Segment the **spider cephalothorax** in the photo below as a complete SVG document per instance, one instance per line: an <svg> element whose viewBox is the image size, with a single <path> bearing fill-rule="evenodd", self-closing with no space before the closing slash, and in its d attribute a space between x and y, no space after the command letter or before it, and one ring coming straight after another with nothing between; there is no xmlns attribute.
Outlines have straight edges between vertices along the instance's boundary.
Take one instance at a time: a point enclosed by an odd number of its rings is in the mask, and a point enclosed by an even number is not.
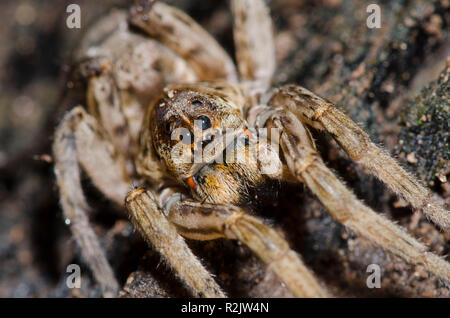
<svg viewBox="0 0 450 318"><path fill-rule="evenodd" d="M242 113L245 103L238 89L228 85L219 85L212 83L202 83L204 84L175 86L167 88L161 98L155 100L147 112L141 140L146 145L138 163L152 162L148 148L156 153L161 163L178 182L188 186L194 196L204 202L221 204L228 203L241 205L245 202L254 201L255 197L263 199L275 184L266 174L261 174L261 156L271 156L270 163L281 167L278 155L267 142L260 141L256 134L250 131ZM261 144L265 144L264 154L259 153ZM271 176L276 175L276 170Z"/></svg>
<svg viewBox="0 0 450 318"><path fill-rule="evenodd" d="M99 71L85 75L88 86L87 99L90 115L81 107L76 107L67 114L57 129L54 141L55 172L61 195L61 204L85 258L106 295L115 295L118 284L86 216L87 204L82 192L79 174L79 163L98 188L110 199L125 206L135 227L154 248L160 253L195 296L222 297L224 293L210 274L194 255L180 235L197 240L207 240L219 238L237 239L250 248L278 277L295 296L323 297L329 294L282 236L250 212L264 196L276 200L277 185L284 181L304 183L337 221L389 252L412 264L422 265L431 273L445 280L450 280L450 265L435 254L427 252L427 248L402 229L361 202L326 165L317 151L310 129L318 129L330 133L347 154L408 201L414 209L420 210L445 231L450 229L449 212L431 198L431 192L405 171L388 154L373 143L364 131L330 102L297 85L287 85L271 91L270 85L275 66L275 54L270 16L263 0L232 0L237 66L212 37L183 12L159 2L137 5L128 13L112 13L86 36L79 55ZM131 32L130 24L148 34L149 38ZM132 182L141 182L147 188L138 188L128 193Z"/></svg>

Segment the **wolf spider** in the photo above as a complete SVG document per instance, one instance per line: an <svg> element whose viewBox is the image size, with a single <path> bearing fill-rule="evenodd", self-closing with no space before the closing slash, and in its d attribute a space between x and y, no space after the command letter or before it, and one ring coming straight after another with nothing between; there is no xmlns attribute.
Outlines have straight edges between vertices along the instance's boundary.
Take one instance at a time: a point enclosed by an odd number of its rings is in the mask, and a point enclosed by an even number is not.
<svg viewBox="0 0 450 318"><path fill-rule="evenodd" d="M182 11L160 2L142 1L131 8L130 12L114 11L100 21L88 32L76 54L79 61L79 72L87 83L87 104L89 113L79 105L67 113L56 130L53 147L55 171L63 212L84 257L106 296L117 295L119 285L87 218L88 207L80 182L80 165L104 196L120 205L124 204L135 227L162 256L195 297L224 297L224 292L185 243L183 237L198 240L225 238L240 241L258 256L296 297L322 297L330 295L282 236L256 216L248 212L245 205L270 191L271 181L292 181L304 183L319 200L333 218L358 234L408 263L422 265L428 271L445 280L450 280L450 265L391 221L377 213L360 201L325 164L317 151L309 129L322 130L329 133L353 160L360 164L445 231L450 229L450 213L431 198L431 192L411 175L403 170L393 158L373 143L364 131L330 102L297 85L286 85L276 89L269 88L275 67L274 41L269 11L262 0L231 0L237 68L221 46L203 29ZM175 150L190 154L198 152L203 147L210 150L201 162L184 161L175 155ZM261 138L255 128L276 128L279 133L278 143L270 143ZM245 162L228 160L238 152L245 154ZM232 127L231 141L225 142L224 130ZM146 184L143 188L132 189L132 183ZM277 167L276 171L264 173L268 166ZM219 155L225 155L225 163L218 160ZM230 151L230 145L235 146L236 152ZM281 155L274 150L280 146Z"/></svg>

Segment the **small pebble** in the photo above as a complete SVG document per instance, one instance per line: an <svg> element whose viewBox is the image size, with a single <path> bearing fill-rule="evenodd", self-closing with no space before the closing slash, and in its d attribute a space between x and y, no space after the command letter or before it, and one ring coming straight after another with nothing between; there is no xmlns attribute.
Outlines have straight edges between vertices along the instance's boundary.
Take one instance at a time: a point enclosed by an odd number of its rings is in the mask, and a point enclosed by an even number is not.
<svg viewBox="0 0 450 318"><path fill-rule="evenodd" d="M410 153L406 156L406 160L410 163L417 163L418 161L415 157L415 153L413 152L411 153Z"/></svg>

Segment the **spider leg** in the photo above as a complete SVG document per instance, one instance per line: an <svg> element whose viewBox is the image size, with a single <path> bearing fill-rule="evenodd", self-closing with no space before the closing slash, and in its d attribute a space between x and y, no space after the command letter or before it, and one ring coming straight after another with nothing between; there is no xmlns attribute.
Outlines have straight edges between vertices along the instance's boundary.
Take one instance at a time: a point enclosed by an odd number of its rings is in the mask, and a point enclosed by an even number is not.
<svg viewBox="0 0 450 318"><path fill-rule="evenodd" d="M153 194L141 188L133 191L126 196L126 206L131 216L132 222L146 240L160 252L179 277L192 292L195 295L199 297L225 297L224 293L214 280L209 272L203 266L189 248L183 238L178 234L177 230L173 224L169 222L163 211L158 205Z"/></svg>
<svg viewBox="0 0 450 318"><path fill-rule="evenodd" d="M346 187L324 163L316 151L310 134L299 119L292 112L280 110L269 119L268 125L281 129L280 144L290 170L299 181L305 183L327 209L331 216L344 225L386 250L402 258L408 263L423 265L428 271L445 280L450 280L450 264L438 256L428 251L427 247L415 239L400 227L384 217L376 213L357 199L353 192Z"/></svg>
<svg viewBox="0 0 450 318"><path fill-rule="evenodd" d="M106 132L119 153L128 153L130 149L130 138L127 119L124 115L119 91L113 75L112 62L108 59L97 57L88 62L86 67L101 70L94 74L85 75L87 83L87 104L90 113L94 115Z"/></svg>
<svg viewBox="0 0 450 318"><path fill-rule="evenodd" d="M121 203L128 189L128 184L124 168L112 151L113 147L102 137L95 119L87 114L82 107L76 107L66 115L56 130L53 146L53 150L55 165L55 174L61 198L61 204L65 218L70 223L72 232L81 250L83 256L91 268L102 289L105 296L114 296L118 290L118 283L95 234L89 223L88 216L89 208L81 187L79 162L102 192L111 199Z"/></svg>
<svg viewBox="0 0 450 318"><path fill-rule="evenodd" d="M246 213L239 208L234 206L207 204L186 200L173 203L168 209L170 221L174 223L181 234L186 237L198 240L209 240L224 237L230 239L237 239L246 245L269 267L296 297L326 297L327 293L320 285L311 271L306 267L298 254L291 250L288 244L275 230L264 224L261 220Z"/></svg>
<svg viewBox="0 0 450 318"><path fill-rule="evenodd" d="M210 34L206 31L185 13L178 9L160 2L155 2L148 0L143 0L131 8L130 19L130 23L167 46L184 59L185 59L195 72L201 81L209 81L222 79L232 82L237 82L237 74L232 60L225 51Z"/></svg>
<svg viewBox="0 0 450 318"><path fill-rule="evenodd" d="M275 49L272 22L268 8L262 0L233 0L231 3L232 12L234 20L233 31L236 53L237 62L241 80L244 81L244 87L249 85L250 95L265 93L270 86L275 67Z"/></svg>
<svg viewBox="0 0 450 318"><path fill-rule="evenodd" d="M450 213L440 204L432 199L430 190L421 185L419 181L406 171L384 150L374 144L363 130L347 116L337 109L334 105L302 87L294 85L287 85L279 89L271 99L270 104L274 106L282 105L295 114L305 123L315 128L326 130L341 146L352 159L360 164L385 183L391 190L400 195L411 204L414 209L421 210L431 220L445 231L450 231Z"/></svg>

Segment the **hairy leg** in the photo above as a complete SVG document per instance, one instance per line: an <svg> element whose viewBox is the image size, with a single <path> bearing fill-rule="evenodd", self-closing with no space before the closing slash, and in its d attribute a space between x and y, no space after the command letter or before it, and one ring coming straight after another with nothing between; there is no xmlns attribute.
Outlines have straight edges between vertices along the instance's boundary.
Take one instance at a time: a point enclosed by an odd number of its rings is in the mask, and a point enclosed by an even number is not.
<svg viewBox="0 0 450 318"><path fill-rule="evenodd" d="M159 251L169 265L195 296L200 297L225 297L224 293L214 280L211 275L203 266L189 248L182 237L178 234L175 226L168 221L162 210L158 205L152 193L143 189L137 189L128 194L126 201L126 206L131 216L132 222L146 240Z"/></svg>
<svg viewBox="0 0 450 318"><path fill-rule="evenodd" d="M87 85L87 106L90 114L92 114L107 134L112 143L119 153L128 153L130 146L130 138L127 120L124 114L120 97L120 93L115 80L112 69L113 65L109 58L97 57L84 62L79 65L80 73L85 78Z"/></svg>
<svg viewBox="0 0 450 318"><path fill-rule="evenodd" d="M249 92L250 95L260 94L265 93L270 86L275 67L275 49L272 22L269 11L263 0L232 0L231 5L234 21L234 38L236 49L236 56L241 79Z"/></svg>
<svg viewBox="0 0 450 318"><path fill-rule="evenodd" d="M103 140L97 130L95 119L88 115L82 107L76 107L66 115L56 130L53 145L53 152L55 164L55 173L61 199L61 204L66 222L70 222L70 227L77 243L80 247L82 255L92 270L96 279L100 285L105 296L114 296L118 291L119 287L112 270L88 219L88 206L81 187L79 161L96 184L110 198L121 203L128 187L125 176L122 172L124 167L116 162L111 156L112 145Z"/></svg>
<svg viewBox="0 0 450 318"><path fill-rule="evenodd" d="M207 204L191 201L179 201L172 204L169 208L169 220L174 223L181 234L186 237L198 240L208 240L223 237L230 239L237 239L249 247L279 278L296 297L326 297L327 293L320 285L311 271L306 267L298 254L291 250L288 244L275 230L264 224L261 220L246 213L236 206L230 206Z"/></svg>
<svg viewBox="0 0 450 318"><path fill-rule="evenodd" d="M281 132L280 143L288 165L293 175L301 182L305 183L308 187L319 199L333 217L341 223L386 250L402 258L408 263L423 265L428 271L445 280L450 280L450 264L438 256L428 251L427 247L416 240L400 227L384 217L376 213L357 199L353 192L345 187L343 183L326 166L316 151L310 134L297 117L288 111L279 111L269 119L268 125L278 128Z"/></svg>
<svg viewBox="0 0 450 318"><path fill-rule="evenodd" d="M214 38L190 17L180 10L160 2L154 2L149 0L139 1L139 4L132 7L130 17L131 24L139 28L151 36L167 46L180 56L186 60L188 64L192 67L201 81L224 80L235 82L237 81L237 74L232 60Z"/></svg>
<svg viewBox="0 0 450 318"><path fill-rule="evenodd" d="M304 88L294 85L287 85L279 89L271 99L270 104L275 107L284 106L290 111L299 116L301 120L315 128L325 130L330 133L352 159L366 168L386 184L391 190L400 195L411 204L414 209L423 211L426 216L445 231L450 231L450 213L440 204L432 199L430 190L424 187L418 180L408 173L384 150L375 145L361 128L332 104Z"/></svg>

